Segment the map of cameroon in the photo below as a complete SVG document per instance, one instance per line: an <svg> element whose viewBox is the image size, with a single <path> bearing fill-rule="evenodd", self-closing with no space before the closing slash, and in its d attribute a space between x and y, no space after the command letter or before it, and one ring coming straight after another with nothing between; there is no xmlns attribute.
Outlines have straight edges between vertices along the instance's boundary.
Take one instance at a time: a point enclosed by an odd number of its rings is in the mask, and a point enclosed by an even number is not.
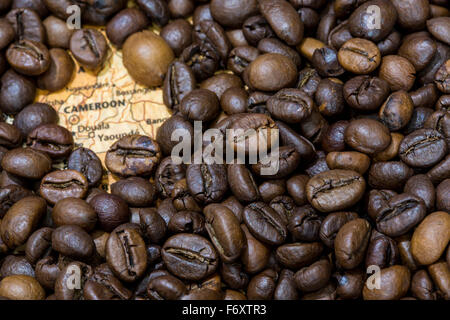
<svg viewBox="0 0 450 320"><path fill-rule="evenodd" d="M103 161L107 150L113 143L122 137L131 134L141 134L155 137L157 128L171 115L163 103L161 89L148 88L135 83L128 73L122 62L122 53L109 43L110 50L109 55L102 69L96 74L83 68L73 59L76 65L73 77L68 86L60 91L52 93L44 91L39 91L35 102L46 103L54 107L59 112L59 124L72 132L76 145L92 149ZM104 34L104 27L100 29Z"/></svg>

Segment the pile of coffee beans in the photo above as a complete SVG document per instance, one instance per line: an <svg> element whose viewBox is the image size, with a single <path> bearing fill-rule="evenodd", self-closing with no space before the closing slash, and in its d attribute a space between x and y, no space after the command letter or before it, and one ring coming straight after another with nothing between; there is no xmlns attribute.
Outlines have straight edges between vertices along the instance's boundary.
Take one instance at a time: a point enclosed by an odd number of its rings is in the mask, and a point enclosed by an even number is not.
<svg viewBox="0 0 450 320"><path fill-rule="evenodd" d="M450 21L448 0L132 0L1 0L0 5L0 108L4 119L14 117L13 123L0 121L0 297L8 299L231 299L305 299L425 300L450 299ZM58 115L50 105L34 103L36 88L57 92L71 81L76 60L83 68L98 73L107 58L110 44L122 50L124 65L135 81L149 87L162 87L164 102L173 114L158 130L155 138L134 134L113 142L106 156L105 166L118 180L106 190L100 186L105 169L97 155L86 147L75 148L72 133L58 125ZM195 121L201 121L203 130L214 128L225 134L227 129L279 132L279 171L270 175L263 174L264 162L261 157L256 163L180 163L170 155L179 142L170 138L177 128L193 136ZM68 27L68 6L80 7L82 28L74 31ZM226 142L236 148L240 136L233 136ZM106 36L89 25L106 26Z"/></svg>

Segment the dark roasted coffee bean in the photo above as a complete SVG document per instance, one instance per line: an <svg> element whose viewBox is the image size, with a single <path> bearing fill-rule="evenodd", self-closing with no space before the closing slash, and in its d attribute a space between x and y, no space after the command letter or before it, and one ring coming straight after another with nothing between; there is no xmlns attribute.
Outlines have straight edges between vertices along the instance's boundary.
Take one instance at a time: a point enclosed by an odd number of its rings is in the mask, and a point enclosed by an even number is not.
<svg viewBox="0 0 450 320"><path fill-rule="evenodd" d="M382 205L378 211L376 219L378 231L382 232L388 236L393 237L399 236L405 234L419 223L420 223L426 214L426 209L424 201L416 196L405 193L394 196L387 201L385 205Z"/></svg>
<svg viewBox="0 0 450 320"><path fill-rule="evenodd" d="M15 36L15 31L12 25L9 23L7 19L0 19L0 50L2 50L5 48L14 40Z"/></svg>
<svg viewBox="0 0 450 320"><path fill-rule="evenodd" d="M183 52L183 50L191 44L193 40L193 29L190 23L183 19L178 19L173 21L168 24L161 30L160 34L163 39L167 42L174 52L177 57Z"/></svg>
<svg viewBox="0 0 450 320"><path fill-rule="evenodd" d="M343 94L343 83L339 80L335 78L328 78L320 81L315 94L315 101L319 112L323 115L329 117L336 116L342 113L345 107L345 102Z"/></svg>
<svg viewBox="0 0 450 320"><path fill-rule="evenodd" d="M364 193L366 184L364 180L359 173L349 170L343 170L338 169L334 170L326 171L316 175L308 181L306 189L308 200L316 209L322 212L328 212L341 210L350 207L360 200Z"/></svg>
<svg viewBox="0 0 450 320"><path fill-rule="evenodd" d="M262 53L276 53L284 55L289 58L299 67L301 64L301 58L299 53L275 38L265 38L258 42L257 49Z"/></svg>
<svg viewBox="0 0 450 320"><path fill-rule="evenodd" d="M129 177L129 178L120 180L116 182L111 185L111 193L116 195L120 197L127 202L128 205L132 207L148 207L152 205L154 199L155 193L154 186L147 180L143 178L139 177Z"/></svg>
<svg viewBox="0 0 450 320"><path fill-rule="evenodd" d="M206 239L200 236L192 234L179 234L169 238L164 244L162 253L162 257L169 271L178 277L183 279L196 281L201 280L210 275L217 269L218 263L218 256L216 251L210 242Z"/></svg>
<svg viewBox="0 0 450 320"><path fill-rule="evenodd" d="M326 157L326 162L327 166L331 169L336 169L353 170L363 175L368 170L370 163L370 158L366 155L362 153L351 151L345 151L343 152L330 152Z"/></svg>
<svg viewBox="0 0 450 320"><path fill-rule="evenodd" d="M106 33L111 43L120 48L128 37L132 34L146 28L149 23L149 20L145 14L141 11L135 8L128 8L121 11L111 19L108 23L106 27Z"/></svg>
<svg viewBox="0 0 450 320"><path fill-rule="evenodd" d="M398 264L400 259L399 253L396 242L392 239L380 233L373 229L369 244L367 248L367 253L365 263L366 267L372 266L377 266L381 268L385 268L394 265Z"/></svg>
<svg viewBox="0 0 450 320"><path fill-rule="evenodd" d="M193 211L183 211L183 210L175 213L171 216L168 225L168 230L173 233L184 233L205 234L205 219L203 215L197 212Z"/></svg>
<svg viewBox="0 0 450 320"><path fill-rule="evenodd" d="M263 201L267 203L271 202L273 199L284 194L286 190L286 184L285 180L279 179L277 180L268 180L259 185L258 189L260 194Z"/></svg>
<svg viewBox="0 0 450 320"><path fill-rule="evenodd" d="M54 205L60 200L70 197L83 198L86 196L88 189L88 182L84 175L77 171L68 169L69 170L63 170L51 172L42 178L39 190L40 195L47 200L50 204Z"/></svg>
<svg viewBox="0 0 450 320"><path fill-rule="evenodd" d="M226 27L237 28L241 27L241 26L247 18L254 15L258 13L258 4L256 0L252 0L248 1L242 0L230 2L225 1L221 0L212 0L210 6L211 14L214 19L222 25Z"/></svg>
<svg viewBox="0 0 450 320"><path fill-rule="evenodd" d="M403 188L406 182L414 173L414 171L401 161L388 161L386 162L378 162L373 164L370 169L369 172L368 182L371 187L377 189L383 189L398 190Z"/></svg>
<svg viewBox="0 0 450 320"><path fill-rule="evenodd" d="M296 87L301 90L305 92L309 96L313 97L316 91L321 78L318 74L317 70L308 67L303 69L299 72L298 81Z"/></svg>
<svg viewBox="0 0 450 320"><path fill-rule="evenodd" d="M265 38L269 38L275 36L274 32L268 22L263 16L259 15L255 15L245 20L243 24L243 33L246 39L250 45L256 46L259 42L261 40Z"/></svg>
<svg viewBox="0 0 450 320"><path fill-rule="evenodd" d="M403 162L413 167L430 167L437 163L446 155L447 149L447 145L442 135L438 131L431 129L419 129L405 137L401 143L399 149L399 155Z"/></svg>
<svg viewBox="0 0 450 320"><path fill-rule="evenodd" d="M413 296L421 300L437 300L437 293L435 290L433 282L430 276L426 270L418 270L413 276L411 280L411 291Z"/></svg>
<svg viewBox="0 0 450 320"><path fill-rule="evenodd" d="M98 220L100 228L103 230L110 232L120 225L129 221L130 214L129 209L125 201L118 196L104 193L105 194L99 194L92 198L89 203L94 209L98 216Z"/></svg>
<svg viewBox="0 0 450 320"><path fill-rule="evenodd" d="M28 179L40 179L51 170L51 159L45 154L39 151L29 148L16 148L18 149L13 149L7 152L4 156L1 163L2 168L9 173Z"/></svg>
<svg viewBox="0 0 450 320"><path fill-rule="evenodd" d="M352 120L347 127L344 134L345 142L351 147L361 152L371 155L379 152L385 149L389 146L391 139L388 128L376 120L368 119L362 119Z"/></svg>
<svg viewBox="0 0 450 320"><path fill-rule="evenodd" d="M114 229L108 239L106 247L106 259L114 274L123 281L128 282L134 282L144 274L147 266L147 253L144 241L139 233L134 229L130 227L125 227L119 226L118 228Z"/></svg>
<svg viewBox="0 0 450 320"><path fill-rule="evenodd" d="M68 169L70 169L78 171L84 175L88 181L90 187L96 186L100 183L103 173L103 168L100 160L96 154L92 150L85 148L81 147L72 152L68 160Z"/></svg>
<svg viewBox="0 0 450 320"><path fill-rule="evenodd" d="M416 70L409 60L400 56L396 55L389 55L383 57L380 67L379 72L379 77L383 79L388 82L390 87L392 91L396 91L400 90L409 91L412 87L414 83Z"/></svg>
<svg viewBox="0 0 450 320"><path fill-rule="evenodd" d="M296 272L294 276L295 282L297 289L303 292L312 292L318 290L323 287L327 284L331 276L332 267L328 259L322 259L316 262L315 262L309 266L303 268Z"/></svg>
<svg viewBox="0 0 450 320"><path fill-rule="evenodd" d="M274 118L290 123L297 123L301 121L311 115L312 110L314 106L313 100L301 90L297 89L283 89L279 91L267 101L267 108L268 110Z"/></svg>
<svg viewBox="0 0 450 320"><path fill-rule="evenodd" d="M276 283L278 275L273 269L268 269L255 276L250 280L247 290L247 298L250 300L271 300L275 291Z"/></svg>
<svg viewBox="0 0 450 320"><path fill-rule="evenodd" d="M166 233L166 225L162 217L157 213L156 209L152 208L132 208L131 211L132 215L136 213L139 215L139 222L143 231L144 235L144 240L147 239L152 243L159 243L164 237Z"/></svg>
<svg viewBox="0 0 450 320"><path fill-rule="evenodd" d="M179 180L183 179L185 176L185 171L186 169L184 164L174 164L171 157L167 157L162 160L157 169L155 175L155 182L157 190L163 197L169 197L172 192L175 183Z"/></svg>
<svg viewBox="0 0 450 320"><path fill-rule="evenodd" d="M52 219L54 223L57 227L65 225L74 225L82 228L89 232L93 230L96 224L97 220L97 215L93 208L87 202L83 200L78 198L71 197L60 200L56 203L52 211Z"/></svg>
<svg viewBox="0 0 450 320"><path fill-rule="evenodd" d="M432 182L428 176L423 174L421 174L410 177L404 186L404 192L414 195L422 199L425 203L428 213L434 209L435 201L435 190Z"/></svg>
<svg viewBox="0 0 450 320"><path fill-rule="evenodd" d="M449 17L436 17L438 18L434 18L427 20L426 24L428 30L436 39L445 43L450 46L450 37L449 33L450 29L449 25L450 21Z"/></svg>
<svg viewBox="0 0 450 320"><path fill-rule="evenodd" d="M14 124L21 132L24 137L27 137L30 132L37 127L44 124L56 124L58 121L58 115L54 108L47 104L41 103L36 103L30 105L26 107L14 117Z"/></svg>
<svg viewBox="0 0 450 320"><path fill-rule="evenodd" d="M237 199L242 202L252 202L257 201L260 197L259 191L257 185L251 172L244 165L240 164L231 164L227 166L227 176L229 183L230 188L232 192Z"/></svg>
<svg viewBox="0 0 450 320"><path fill-rule="evenodd" d="M105 159L105 163L109 170L120 176L133 176L140 175L147 176L151 174L159 163L161 157L161 153L159 145L156 141L149 137L140 135L131 135L121 139L112 145L108 151Z"/></svg>
<svg viewBox="0 0 450 320"><path fill-rule="evenodd" d="M113 273L110 269L107 264L103 264L95 268L94 273L86 282L84 288L84 299L89 300L118 300L116 299L126 300L130 299L132 295L131 291L127 289Z"/></svg>
<svg viewBox="0 0 450 320"><path fill-rule="evenodd" d="M228 89L234 87L242 87L243 85L242 80L237 76L232 74L226 73L219 73L203 81L200 85L200 89L206 89L215 93L220 100L223 93Z"/></svg>
<svg viewBox="0 0 450 320"><path fill-rule="evenodd" d="M16 185L8 185L0 189L0 217L4 216L13 204L25 197L32 196L32 192L20 186Z"/></svg>
<svg viewBox="0 0 450 320"><path fill-rule="evenodd" d="M338 230L334 243L336 259L336 263L343 268L348 270L353 269L359 265L364 260L366 249L368 245L371 233L371 227L368 221L364 219L358 218L348 222Z"/></svg>
<svg viewBox="0 0 450 320"><path fill-rule="evenodd" d="M11 69L4 73L0 80L0 109L5 113L12 114L16 114L20 112L24 107L30 104L34 101L36 92L36 88L34 82L30 79L16 73Z"/></svg>
<svg viewBox="0 0 450 320"><path fill-rule="evenodd" d="M265 178L270 179L276 179L283 178L289 175L296 170L299 165L301 160L301 156L296 150L294 146L282 146L276 150L276 153L272 151L271 153L266 156L261 157L261 158L257 163L252 165L252 170L258 175Z"/></svg>
<svg viewBox="0 0 450 320"><path fill-rule="evenodd" d="M54 124L42 124L31 131L28 135L27 141L27 145L32 149L48 154L52 159L63 159L67 158L70 154L73 148L74 142L72 133L65 128L61 126Z"/></svg>
<svg viewBox="0 0 450 320"><path fill-rule="evenodd" d="M422 70L430 63L434 56L436 52L436 42L429 37L425 36L418 36L411 37L410 41L404 41L399 49L398 54L403 57L407 59L412 63L416 70L418 72Z"/></svg>
<svg viewBox="0 0 450 320"><path fill-rule="evenodd" d="M357 218L358 218L357 213L353 212L336 212L328 215L323 221L321 225L319 234L320 238L325 245L333 249L335 239L337 234L341 227L345 225L348 222Z"/></svg>
<svg viewBox="0 0 450 320"><path fill-rule="evenodd" d="M233 87L226 90L222 95L220 101L220 105L222 109L225 113L230 115L233 114L245 113L247 110L249 103L248 104L249 97L247 92L242 88L237 87Z"/></svg>
<svg viewBox="0 0 450 320"><path fill-rule="evenodd" d="M390 33L396 22L398 14L394 6L390 1L382 0L371 0L373 1L368 1L362 4L354 11L352 13L349 18L349 27L350 31L354 37L365 38L377 42L385 38ZM380 28L376 29L373 29L371 23L374 23L370 19L371 15L371 11L367 9L372 5L377 6L380 10L380 18L379 22Z"/></svg>
<svg viewBox="0 0 450 320"><path fill-rule="evenodd" d="M50 16L44 20L43 23L46 30L47 38L47 42L49 47L56 48L69 49L70 39L75 30L70 29L65 21L58 18L54 16Z"/></svg>
<svg viewBox="0 0 450 320"><path fill-rule="evenodd" d="M187 289L185 284L177 278L171 275L164 275L153 279L148 283L147 292L150 299L155 300L176 300L186 293Z"/></svg>
<svg viewBox="0 0 450 320"><path fill-rule="evenodd" d="M302 206L308 203L307 201L306 190L306 185L309 179L309 177L305 175L295 175L291 177L286 181L287 192L292 198L295 202L296 205L301 206Z"/></svg>
<svg viewBox="0 0 450 320"><path fill-rule="evenodd" d="M0 145L5 147L10 148L18 147L22 140L22 135L20 131L14 126L5 122L0 122Z"/></svg>
<svg viewBox="0 0 450 320"><path fill-rule="evenodd" d="M108 46L105 37L98 30L92 29L80 29L75 32L71 37L70 42L70 49L73 55L77 61L88 69L94 70L101 66L104 62L107 56Z"/></svg>
<svg viewBox="0 0 450 320"><path fill-rule="evenodd" d="M254 202L246 207L244 210L244 221L246 225L255 237L261 241L270 245L278 245L283 243L287 236L287 230L285 225L281 221L278 213L266 204L262 202Z"/></svg>
<svg viewBox="0 0 450 320"><path fill-rule="evenodd" d="M329 47L324 47L315 50L311 61L314 67L318 72L320 76L327 77L336 77L341 75L345 72L343 68L338 60L337 52L333 49Z"/></svg>
<svg viewBox="0 0 450 320"><path fill-rule="evenodd" d="M45 43L46 37L46 32L41 20L38 14L34 10L26 8L18 8L10 11L6 16L6 18L13 27L15 31L15 36L16 40L22 40L26 39L42 43Z"/></svg>
<svg viewBox="0 0 450 320"><path fill-rule="evenodd" d="M434 81L438 89L442 92L446 94L450 94L450 59L448 59L438 70L435 75L435 79Z"/></svg>
<svg viewBox="0 0 450 320"><path fill-rule="evenodd" d="M191 68L197 80L201 81L213 75L216 70L218 69L220 60L220 55L214 50L209 43L202 42L200 43L194 43L183 50L183 51L179 59Z"/></svg>
<svg viewBox="0 0 450 320"><path fill-rule="evenodd" d="M336 292L340 298L345 299L356 299L360 297L362 293L362 291L364 284L365 276L362 270L356 269L354 270L344 271L340 271L333 274L333 278L337 280L337 285Z"/></svg>
<svg viewBox="0 0 450 320"><path fill-rule="evenodd" d="M9 248L15 248L24 244L32 233L36 230L41 219L45 214L47 207L45 200L39 197L32 196L23 198L14 204L2 219L2 223L0 227L0 234L3 241Z"/></svg>
<svg viewBox="0 0 450 320"><path fill-rule="evenodd" d="M195 77L190 67L183 63L179 61L174 61L169 67L164 81L163 92L163 98L165 105L169 108L174 109L182 100L188 93L195 89L196 83Z"/></svg>
<svg viewBox="0 0 450 320"><path fill-rule="evenodd" d="M74 225L67 225L56 228L53 232L52 235L52 248L59 253L68 257L76 260L80 259L85 261L91 257L94 252L94 243L91 237L85 230L78 226Z"/></svg>
<svg viewBox="0 0 450 320"><path fill-rule="evenodd" d="M241 75L250 64L253 61L260 55L259 51L257 48L250 46L239 46L232 49L228 57L227 64L227 68L234 72L236 74Z"/></svg>
<svg viewBox="0 0 450 320"><path fill-rule="evenodd" d="M214 50L218 53L222 61L226 60L231 49L231 45L226 35L224 30L216 21L209 20L199 22L197 25L194 26L193 40L199 42L204 42L209 43Z"/></svg>
<svg viewBox="0 0 450 320"><path fill-rule="evenodd" d="M187 185L192 196L201 203L219 202L223 197L228 188L228 185L226 177L226 170L224 165L216 164L192 164L187 167L186 176Z"/></svg>
<svg viewBox="0 0 450 320"><path fill-rule="evenodd" d="M322 221L322 219L311 206L308 205L306 206L296 208L289 219L287 226L288 229L293 238L293 241L306 241L310 242L319 240L319 232Z"/></svg>
<svg viewBox="0 0 450 320"><path fill-rule="evenodd" d="M245 244L245 237L238 220L233 213L233 212L223 205L215 204L210 204L204 208L204 213L206 218L205 225L207 231L211 239L212 243L215 247L222 260L227 263L234 262L240 255Z"/></svg>
<svg viewBox="0 0 450 320"><path fill-rule="evenodd" d="M21 40L11 45L6 52L6 57L8 62L15 71L28 76L35 76L43 74L50 66L50 55L46 46L41 43L30 40Z"/></svg>
<svg viewBox="0 0 450 320"><path fill-rule="evenodd" d="M297 270L301 268L309 265L318 259L322 253L323 249L323 245L319 242L314 242L310 243L294 243L286 244L279 246L276 250L276 259L284 266L290 269Z"/></svg>
<svg viewBox="0 0 450 320"><path fill-rule="evenodd" d="M83 296L84 287L89 278L93 275L93 269L90 265L80 262L75 261L69 263L61 269L55 281L54 288L55 295L58 300L81 300ZM79 271L79 284L75 286L73 278L74 270Z"/></svg>
<svg viewBox="0 0 450 320"><path fill-rule="evenodd" d="M153 21L160 26L164 26L168 23L170 16L168 7L166 1L162 0L137 0L136 2L142 11Z"/></svg>
<svg viewBox="0 0 450 320"><path fill-rule="evenodd" d="M51 239L53 229L45 227L35 231L27 240L25 250L25 254L27 259L30 263L35 264L39 260L44 257L49 253L51 247L52 237Z"/></svg>
<svg viewBox="0 0 450 320"><path fill-rule="evenodd" d="M344 84L343 91L343 95L346 101L352 108L363 111L373 111L379 108L389 95L390 89L388 83L384 80L377 77L363 76L358 76L351 79Z"/></svg>
<svg viewBox="0 0 450 320"><path fill-rule="evenodd" d="M215 93L205 89L195 89L190 92L182 99L178 109L183 116L189 120L194 121L210 121L216 118L219 113L219 101Z"/></svg>

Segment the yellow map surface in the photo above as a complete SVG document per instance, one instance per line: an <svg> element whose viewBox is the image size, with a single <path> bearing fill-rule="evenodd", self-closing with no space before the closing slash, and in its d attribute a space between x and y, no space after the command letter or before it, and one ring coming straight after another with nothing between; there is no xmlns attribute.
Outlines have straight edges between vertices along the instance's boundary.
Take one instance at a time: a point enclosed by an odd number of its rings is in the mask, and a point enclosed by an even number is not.
<svg viewBox="0 0 450 320"><path fill-rule="evenodd" d="M157 128L171 115L163 103L161 89L149 88L136 84L129 75L122 62L122 52L109 44L110 49L108 57L102 69L96 74L83 68L74 60L76 64L74 75L68 86L60 91L51 93L44 91L39 91L35 102L46 103L54 107L59 113L59 124L73 133L76 145L92 149L104 161L105 154L111 145L123 136L131 134L141 134L155 137ZM99 28L100 31L104 32L104 28Z"/></svg>

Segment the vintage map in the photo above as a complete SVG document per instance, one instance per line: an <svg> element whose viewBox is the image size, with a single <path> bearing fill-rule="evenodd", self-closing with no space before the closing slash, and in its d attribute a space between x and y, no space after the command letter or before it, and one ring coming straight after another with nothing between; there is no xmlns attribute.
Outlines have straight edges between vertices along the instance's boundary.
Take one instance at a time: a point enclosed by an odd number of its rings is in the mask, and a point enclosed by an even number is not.
<svg viewBox="0 0 450 320"><path fill-rule="evenodd" d="M136 84L129 75L122 62L122 52L109 43L110 50L109 55L102 69L96 74L85 69L77 64L75 60L76 66L73 77L69 85L60 91L52 93L44 91L39 91L35 102L46 103L54 107L59 112L59 124L72 132L76 145L89 148L96 152L103 162L107 150L113 143L125 135L134 134L142 134L156 137L156 129L171 115L163 103L161 89L149 88ZM98 29L104 33L104 28Z"/></svg>

